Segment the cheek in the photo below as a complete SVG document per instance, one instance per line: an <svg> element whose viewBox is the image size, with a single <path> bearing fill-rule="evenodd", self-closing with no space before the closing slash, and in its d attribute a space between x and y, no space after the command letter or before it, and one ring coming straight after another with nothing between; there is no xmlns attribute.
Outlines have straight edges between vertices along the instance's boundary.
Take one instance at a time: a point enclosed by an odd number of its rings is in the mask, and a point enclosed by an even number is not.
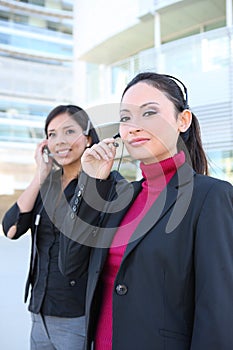
<svg viewBox="0 0 233 350"><path fill-rule="evenodd" d="M128 133L128 129L127 125L121 124L120 123L119 129L119 133L122 140L126 139Z"/></svg>
<svg viewBox="0 0 233 350"><path fill-rule="evenodd" d="M172 141L172 140L177 138L177 135L178 129L175 122L173 123L171 123L166 120L161 118L162 119L157 119L153 125L151 125L151 129L150 131L153 135L154 137L159 138L160 138L166 142Z"/></svg>
<svg viewBox="0 0 233 350"><path fill-rule="evenodd" d="M86 147L87 142L86 138L81 137L83 138L78 137L80 138L76 138L71 141L72 148L73 147L77 148L81 151L85 151L84 150Z"/></svg>
<svg viewBox="0 0 233 350"><path fill-rule="evenodd" d="M48 147L52 152L54 150L55 142L53 140L49 139L48 140Z"/></svg>

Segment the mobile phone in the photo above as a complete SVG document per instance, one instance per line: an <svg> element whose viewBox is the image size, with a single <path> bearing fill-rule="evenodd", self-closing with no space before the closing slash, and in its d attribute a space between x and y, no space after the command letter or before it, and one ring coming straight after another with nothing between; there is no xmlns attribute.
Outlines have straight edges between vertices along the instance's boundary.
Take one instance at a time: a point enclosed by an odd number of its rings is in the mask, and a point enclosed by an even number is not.
<svg viewBox="0 0 233 350"><path fill-rule="evenodd" d="M48 147L46 146L44 146L42 154L44 162L47 163L49 162L49 152L50 154Z"/></svg>

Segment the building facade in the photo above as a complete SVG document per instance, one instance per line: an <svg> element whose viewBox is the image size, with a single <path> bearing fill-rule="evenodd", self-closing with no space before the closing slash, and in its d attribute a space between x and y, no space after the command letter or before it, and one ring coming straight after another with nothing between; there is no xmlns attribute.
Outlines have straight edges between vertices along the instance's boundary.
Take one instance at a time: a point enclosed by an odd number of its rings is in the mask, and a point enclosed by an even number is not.
<svg viewBox="0 0 233 350"><path fill-rule="evenodd" d="M84 78L80 89L75 91L77 98L92 108L101 104L119 102L122 91L129 80L139 72L152 70L157 72L173 75L182 80L188 88L190 105L200 122L203 141L210 165L210 171L213 176L228 180L233 183L233 25L232 0L125 0L112 1L110 6L108 0L80 0L75 2L74 11L74 40L75 66L76 76L82 74ZM115 117L109 115L101 122L113 122Z"/></svg>
<svg viewBox="0 0 233 350"><path fill-rule="evenodd" d="M46 115L57 104L71 102L85 107L96 125L118 121L118 104L123 90L128 81L140 71L151 70L176 76L184 82L188 89L190 106L199 118L204 146L208 156L212 175L233 182L233 19L232 0L120 0L116 1L98 0L0 0L0 150L0 195L12 194L16 191L24 189L32 177L34 166L33 154L36 143L44 137L43 126ZM121 165L121 171L128 176L134 173L131 162L125 167ZM103 136L111 136L111 131L103 129Z"/></svg>
<svg viewBox="0 0 233 350"><path fill-rule="evenodd" d="M19 1L13 0L0 0L0 70L1 74L0 85L0 160L1 164L0 177L0 194L12 194L16 190L24 189L31 178L34 166L34 159L33 155L36 143L44 137L43 128L45 118L48 112L58 104L63 103L70 103L72 99L72 81L73 43L73 1L67 0L23 0Z"/></svg>

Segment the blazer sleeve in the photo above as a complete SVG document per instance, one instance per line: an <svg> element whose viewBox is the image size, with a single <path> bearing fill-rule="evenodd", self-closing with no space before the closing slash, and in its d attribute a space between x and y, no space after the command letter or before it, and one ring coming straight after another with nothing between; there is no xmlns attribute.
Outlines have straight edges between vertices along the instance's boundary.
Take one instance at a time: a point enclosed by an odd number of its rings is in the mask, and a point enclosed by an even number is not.
<svg viewBox="0 0 233 350"><path fill-rule="evenodd" d="M73 198L72 199L64 220L60 229L59 267L62 273L67 276L71 275L75 272L80 277L87 272L91 250L98 245L98 236L97 232L101 229L101 220L107 203L111 196L112 189L114 192L114 180L117 178L111 174L109 180L99 180L89 177L83 171L79 177L78 185Z"/></svg>
<svg viewBox="0 0 233 350"><path fill-rule="evenodd" d="M15 203L5 214L2 221L3 231L6 236L8 234L7 233L11 226L16 225L17 229L16 233L13 239L17 239L23 235L25 233L26 233L31 226L32 215L32 211L30 212L25 213L21 213L19 207L17 203Z"/></svg>
<svg viewBox="0 0 233 350"><path fill-rule="evenodd" d="M233 349L233 188L229 183L222 181L217 181L209 190L204 201L197 225L194 259L195 267L195 308L193 333L191 346L191 350L229 350Z"/></svg>

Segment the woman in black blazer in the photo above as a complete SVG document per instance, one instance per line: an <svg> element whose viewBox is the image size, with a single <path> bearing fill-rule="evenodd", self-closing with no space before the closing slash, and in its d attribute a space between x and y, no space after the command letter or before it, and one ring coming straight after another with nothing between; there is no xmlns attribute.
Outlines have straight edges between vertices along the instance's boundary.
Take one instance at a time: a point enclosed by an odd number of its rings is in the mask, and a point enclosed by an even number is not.
<svg viewBox="0 0 233 350"><path fill-rule="evenodd" d="M77 185L81 164L81 156L85 149L99 141L98 136L87 113L80 106L70 105L59 105L49 112L45 122L45 132L46 138L38 144L35 153L36 167L34 176L28 187L22 192L17 201L5 214L3 220L3 231L8 238L16 240L30 230L32 238L30 267L25 292L25 303L30 289L29 311L31 312L32 323L30 341L30 349L82 350L85 336L85 299L87 278L84 274L80 279L75 271L67 277L61 274L58 266L59 244L60 233L59 228L65 214L65 210L73 196Z"/></svg>
<svg viewBox="0 0 233 350"><path fill-rule="evenodd" d="M71 210L67 214L64 223L66 235L61 235L60 267L63 273L68 275L78 268L80 277L88 271L88 283L86 300L87 328L86 349L109 350L233 350L233 189L230 183L207 176L207 161L202 148L197 117L189 110L186 87L178 79L165 75L147 72L138 75L128 84L123 94L120 107L120 135L131 157L140 161L142 180L129 183L116 172L110 172L115 154L114 138L106 139L84 152L82 159L83 172L79 178L78 188L81 192L75 218Z"/></svg>

